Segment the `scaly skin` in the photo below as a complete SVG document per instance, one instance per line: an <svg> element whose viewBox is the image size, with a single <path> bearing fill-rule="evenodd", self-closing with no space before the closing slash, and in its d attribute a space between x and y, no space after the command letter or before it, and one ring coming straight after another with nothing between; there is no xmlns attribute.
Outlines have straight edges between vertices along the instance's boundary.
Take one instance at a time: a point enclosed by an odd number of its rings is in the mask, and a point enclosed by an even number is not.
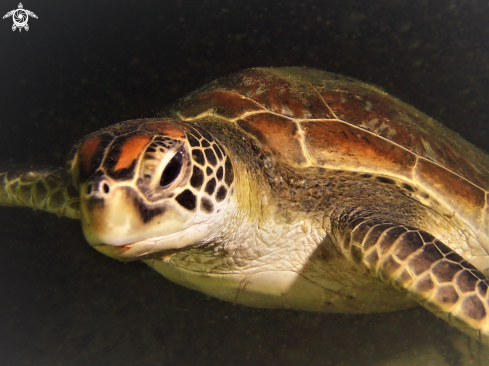
<svg viewBox="0 0 489 366"><path fill-rule="evenodd" d="M64 169L58 168L49 168L40 170L21 169L0 173L0 206L11 206L30 207L36 210L41 210L75 219L79 219L79 194L75 187L70 183L70 180Z"/></svg>
<svg viewBox="0 0 489 366"><path fill-rule="evenodd" d="M350 210L341 215L333 232L345 255L360 268L366 268L368 273L404 292L436 315L467 334L487 345L489 344L489 281L485 275L443 243L425 231L414 227L376 218L361 212Z"/></svg>

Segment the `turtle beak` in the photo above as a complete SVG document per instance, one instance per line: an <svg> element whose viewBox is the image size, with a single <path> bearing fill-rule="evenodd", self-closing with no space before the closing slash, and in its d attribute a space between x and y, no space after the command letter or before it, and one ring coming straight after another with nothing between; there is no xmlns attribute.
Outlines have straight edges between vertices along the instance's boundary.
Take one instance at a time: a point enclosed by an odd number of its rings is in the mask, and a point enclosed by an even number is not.
<svg viewBox="0 0 489 366"><path fill-rule="evenodd" d="M83 231L88 242L92 245L106 244L110 245L121 246L128 245L127 238L132 222L138 218L130 214L134 212L134 208L128 196L127 191L124 187L119 186L102 172L98 170L81 188L81 218Z"/></svg>
<svg viewBox="0 0 489 366"><path fill-rule="evenodd" d="M116 246L104 244L98 244L93 246L96 250L109 257L122 261L130 261L134 260L139 259L139 257L150 252L155 245L155 241L143 241L121 246Z"/></svg>
<svg viewBox="0 0 489 366"><path fill-rule="evenodd" d="M114 181L103 174L96 174L93 178L82 185L80 202L82 227L86 240L96 249L109 256L117 259L128 260L147 253L155 246L155 241L148 239L158 235L149 232L148 226L152 227L142 220L141 213L136 201L137 193L127 183Z"/></svg>
<svg viewBox="0 0 489 366"><path fill-rule="evenodd" d="M105 244L115 246L124 246L130 243L139 241L145 239L134 229L140 226L140 216L134 205L130 190L126 187L122 186L112 185L107 180L102 178L89 181L85 186L85 193L81 200L81 218L83 231L86 239L93 246L101 244Z"/></svg>
<svg viewBox="0 0 489 366"><path fill-rule="evenodd" d="M124 261L131 261L149 252L155 245L155 241L144 240L137 242L127 244L127 240L131 240L129 234L134 223L139 222L138 216L134 211L127 189L123 188L111 183L111 181L103 175L97 175L85 185L85 194L82 200L82 225L85 236L88 242L98 251L112 258Z"/></svg>

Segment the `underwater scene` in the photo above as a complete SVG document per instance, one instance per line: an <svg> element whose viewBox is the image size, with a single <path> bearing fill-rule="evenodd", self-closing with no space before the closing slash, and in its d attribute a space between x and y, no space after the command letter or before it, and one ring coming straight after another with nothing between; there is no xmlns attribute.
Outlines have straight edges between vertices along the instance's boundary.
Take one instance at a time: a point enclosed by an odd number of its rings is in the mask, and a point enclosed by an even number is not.
<svg viewBox="0 0 489 366"><path fill-rule="evenodd" d="M134 0L16 2L4 0L0 4L0 214L0 365L329 365L333 366L489 365L487 279L487 246L474 249L482 259L464 261L465 249L449 247L470 230L435 225L439 202L448 202L446 217L462 217L460 226L475 222L482 238L488 227L474 212L486 212L489 160L489 4L482 1L336 1ZM456 315L433 315L449 302L447 294L431 312L404 295L407 285L398 290L376 278L391 275L357 256L354 243L356 225L372 225L365 217L341 216L326 230L331 240L304 235L321 243L322 252L313 249L294 268L314 268L293 279L297 291L283 308L267 309L261 300L243 300L233 305L234 295L224 294L226 286L243 290L247 285L218 278L207 291L195 291L202 283L184 271L170 272L164 263L191 263L189 269L206 267L211 260L194 248L187 252L186 242L209 244L208 257L220 250L217 232L209 229L205 237L181 236L177 245L163 240L142 249L125 244L143 240L155 222L169 230L197 212L199 221L225 210L235 199L251 221L259 207L271 217L264 228L273 244L294 233L298 245L303 245L304 225L288 230L267 224L298 222L297 212L310 212L323 201L322 181L342 181L344 175L350 189L332 191L326 216L333 218L342 196L353 197L358 206L344 208L355 213L365 202L375 202L373 209L393 219L406 215L405 226L417 226L423 244L438 248L441 262L450 256L452 265L476 277L458 283L455 304L470 325L465 335ZM61 202L72 200L67 210L3 207L10 205L34 206L41 195L7 198L7 171L53 171L52 167L73 168L71 174L45 183L45 190L61 188ZM138 198L113 207L116 217L125 217L122 224L101 229L92 212L109 206L108 196L139 175ZM337 277L352 279L338 291L345 297L359 293L358 303L338 302L333 312L316 312L336 301L306 283L324 268L335 286L343 286ZM171 114L180 124L155 125L147 121L132 122L94 136L89 134L122 121L167 117ZM233 215L216 218L234 239L243 229ZM257 267L257 263L228 261L224 255L219 271ZM424 187L403 183L406 171L419 171L426 178ZM275 291L290 279L283 272L263 282ZM294 247L268 254L267 261L286 262ZM257 67L300 67L281 71L240 71ZM313 119L336 121L327 134ZM397 128L378 122L385 117L405 121ZM227 75L239 75L220 80L180 103L181 98ZM388 112L370 118L377 105L369 101L380 101ZM405 267L416 274L416 263L406 253ZM151 141L146 134L156 130L167 137ZM275 196L282 188L281 179L287 180L287 195ZM317 166L306 175L301 168L312 162ZM386 249L380 238L368 245ZM162 209L156 204L164 199L173 204ZM352 117L353 127L336 122ZM223 250L233 255L241 250L238 246ZM450 166L450 173L437 173L440 166ZM212 118L217 115L224 122L216 128ZM479 298L462 292L474 283L472 290ZM322 305L310 305L308 296L315 297ZM344 80L312 69L346 76ZM395 206L399 210L388 215L384 210ZM304 223L319 219L305 214ZM362 262L362 272L349 269ZM328 160L341 150L341 159ZM331 243L341 237L339 249Z"/></svg>

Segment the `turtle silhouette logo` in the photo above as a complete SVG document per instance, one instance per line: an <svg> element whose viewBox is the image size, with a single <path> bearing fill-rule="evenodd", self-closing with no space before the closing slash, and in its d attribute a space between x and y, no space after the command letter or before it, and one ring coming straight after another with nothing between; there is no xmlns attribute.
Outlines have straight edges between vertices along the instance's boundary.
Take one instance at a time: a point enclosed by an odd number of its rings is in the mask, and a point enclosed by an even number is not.
<svg viewBox="0 0 489 366"><path fill-rule="evenodd" d="M19 28L19 32L24 28L27 32L29 29L28 22L29 16L30 16L37 19L39 17L32 12L28 10L24 9L22 3L19 3L18 8L8 12L8 13L3 16L3 19L7 18L11 16L12 16L13 20L12 30L14 31Z"/></svg>

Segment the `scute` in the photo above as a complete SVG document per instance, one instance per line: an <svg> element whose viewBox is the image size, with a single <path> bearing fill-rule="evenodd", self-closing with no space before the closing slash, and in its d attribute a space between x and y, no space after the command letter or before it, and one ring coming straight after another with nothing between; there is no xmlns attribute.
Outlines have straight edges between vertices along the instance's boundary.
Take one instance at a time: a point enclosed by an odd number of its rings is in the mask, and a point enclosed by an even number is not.
<svg viewBox="0 0 489 366"><path fill-rule="evenodd" d="M407 150L367 131L358 128L349 124L340 122L336 120L301 122L304 133L304 141L309 157L315 165L327 167L332 169L351 170L376 173L388 175L393 175L411 180L417 160L415 155Z"/></svg>
<svg viewBox="0 0 489 366"><path fill-rule="evenodd" d="M312 120L340 120L353 127L370 132L370 136L377 136L411 152L416 156L425 158L442 166L485 190L489 190L489 164L485 154L436 121L397 99L372 86L350 78L318 70L291 67L269 69L261 68L249 69L211 83L183 100L178 107L181 118L185 120L191 120L206 114L221 116L234 122L238 120L249 120L248 115L256 115L268 111L305 124ZM274 134L272 144L279 139L283 142L288 141L296 131L287 127L282 131L266 131L270 128L262 120L268 118L275 124L270 114L255 122L239 123L247 132L257 136L262 143L269 144L263 138ZM326 151L329 147L328 142L321 139L315 143ZM379 144L380 139L372 144ZM369 146L365 141L364 148Z"/></svg>
<svg viewBox="0 0 489 366"><path fill-rule="evenodd" d="M325 107L324 102L321 97L310 83L306 83L290 74L286 77L273 73L270 69L254 68L215 81L195 92L183 100L179 107L181 115L185 118L198 116L211 110L216 114L229 119L252 112L268 111L294 118L334 118L333 113ZM298 70L298 68L291 68L291 70Z"/></svg>
<svg viewBox="0 0 489 366"><path fill-rule="evenodd" d="M222 118L257 140L262 149L268 149L272 155L283 164L303 168L317 166L332 169L377 174L400 180L409 187L411 192L420 187L423 192L422 203L430 207L440 207L439 201L446 207L445 215L455 212L462 222L481 240L489 241L488 222L489 209L486 204L489 187L489 159L486 154L434 120L375 87L350 78L318 70L291 67L270 69L264 68L249 69L211 83L184 99L179 105L177 113L182 120L199 123L207 116Z"/></svg>
<svg viewBox="0 0 489 366"><path fill-rule="evenodd" d="M300 166L307 165L307 158L301 144L301 133L298 124L289 118L279 115L263 113L248 115L236 123L244 130L253 135L272 150L274 154L281 156L283 159Z"/></svg>

